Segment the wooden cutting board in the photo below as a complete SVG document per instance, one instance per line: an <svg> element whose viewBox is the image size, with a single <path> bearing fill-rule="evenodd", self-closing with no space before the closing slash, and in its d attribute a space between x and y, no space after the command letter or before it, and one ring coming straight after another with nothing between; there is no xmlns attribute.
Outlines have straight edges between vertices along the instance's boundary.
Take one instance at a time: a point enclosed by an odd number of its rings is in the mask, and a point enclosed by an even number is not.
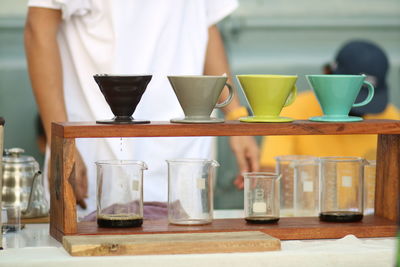
<svg viewBox="0 0 400 267"><path fill-rule="evenodd" d="M63 236L63 247L73 256L101 256L124 255L140 255L163 254L192 254L215 253L242 252L255 252L280 250L281 247L280 240L258 231L244 231L240 232L197 233L159 234L118 235L95 235Z"/></svg>

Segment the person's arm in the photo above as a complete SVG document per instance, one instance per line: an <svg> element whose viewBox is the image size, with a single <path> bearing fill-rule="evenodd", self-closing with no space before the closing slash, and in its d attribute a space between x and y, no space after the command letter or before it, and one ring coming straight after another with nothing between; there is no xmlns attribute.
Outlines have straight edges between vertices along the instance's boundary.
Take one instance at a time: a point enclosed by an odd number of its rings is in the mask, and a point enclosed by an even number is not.
<svg viewBox="0 0 400 267"><path fill-rule="evenodd" d="M223 42L219 31L216 25L212 25L208 31L209 36L206 56L204 70L204 75L221 75L225 73L228 77L228 83L232 84L230 72ZM254 137L250 136L232 136L230 139L230 145L236 157L240 173L251 171L259 171L259 149ZM223 108L225 115L230 113L240 108L240 101L236 93L230 104ZM243 188L243 179L241 175L238 175L238 178L233 182L239 189ZM226 87L221 94L220 100L226 99L229 93Z"/></svg>
<svg viewBox="0 0 400 267"><path fill-rule="evenodd" d="M62 76L62 67L60 54L57 39L57 34L61 21L61 10L35 7L30 7L28 11L27 19L24 33L26 54L29 74L33 91L38 107L47 139L47 144L51 145L51 122L60 122L67 121L67 114L64 100ZM85 207L84 199L87 195L87 186L86 169L79 153L77 151L75 160L76 178L76 186L74 189L78 205Z"/></svg>

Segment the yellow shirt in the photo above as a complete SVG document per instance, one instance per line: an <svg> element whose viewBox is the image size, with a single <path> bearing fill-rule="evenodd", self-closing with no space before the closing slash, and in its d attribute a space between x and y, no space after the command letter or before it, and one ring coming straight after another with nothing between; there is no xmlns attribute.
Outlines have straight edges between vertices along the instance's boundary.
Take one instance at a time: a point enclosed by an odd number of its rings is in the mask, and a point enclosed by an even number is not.
<svg viewBox="0 0 400 267"><path fill-rule="evenodd" d="M261 153L261 166L275 166L275 161L274 157L281 155L310 155L319 157L324 156L356 156L371 160L376 158L377 135L310 135L306 136L301 135L297 136L269 136L263 138ZM283 109L281 116L287 116L299 120L305 120L313 116L318 116L322 115L322 111L313 91L307 91L298 95L294 103ZM376 114L365 115L364 119L400 119L400 112L394 105L389 105L382 113Z"/></svg>

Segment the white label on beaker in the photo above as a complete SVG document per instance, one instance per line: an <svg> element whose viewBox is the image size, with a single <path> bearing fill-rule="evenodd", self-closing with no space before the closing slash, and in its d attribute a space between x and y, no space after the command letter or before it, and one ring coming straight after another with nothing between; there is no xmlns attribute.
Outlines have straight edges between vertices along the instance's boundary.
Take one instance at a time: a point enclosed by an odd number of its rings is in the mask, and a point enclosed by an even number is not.
<svg viewBox="0 0 400 267"><path fill-rule="evenodd" d="M138 191L139 189L139 181L135 180L133 180L132 183L132 190L134 191Z"/></svg>
<svg viewBox="0 0 400 267"><path fill-rule="evenodd" d="M311 181L304 181L303 184L303 192L313 192L313 182Z"/></svg>
<svg viewBox="0 0 400 267"><path fill-rule="evenodd" d="M350 176L342 176L342 187L352 187L352 177Z"/></svg>
<svg viewBox="0 0 400 267"><path fill-rule="evenodd" d="M204 178L198 178L197 181L197 188L200 189L205 189L205 187L206 183Z"/></svg>
<svg viewBox="0 0 400 267"><path fill-rule="evenodd" d="M254 203L253 204L253 212L258 213L262 213L266 212L267 208L267 206L265 202L256 202Z"/></svg>

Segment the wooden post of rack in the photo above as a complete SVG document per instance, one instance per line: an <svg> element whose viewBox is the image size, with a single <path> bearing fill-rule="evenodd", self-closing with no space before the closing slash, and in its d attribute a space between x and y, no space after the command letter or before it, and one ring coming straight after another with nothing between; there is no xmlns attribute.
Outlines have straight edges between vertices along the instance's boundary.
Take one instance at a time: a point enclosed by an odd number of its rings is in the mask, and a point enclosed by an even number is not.
<svg viewBox="0 0 400 267"><path fill-rule="evenodd" d="M398 215L400 188L400 121L386 120L368 120L363 122L349 123L322 123L306 121L295 121L291 123L243 123L236 121L230 121L219 124L172 124L168 122L154 122L150 124L124 125L103 125L92 122L86 123L53 123L52 128L50 191L51 195L50 212L50 235L60 241L64 235L109 234L181 233L212 232L253 231L261 231L280 239L306 239L339 238L349 234L353 234L359 237L375 237L394 236L397 228L396 222ZM75 138L138 137L215 136L243 136L250 135L254 136L273 135L331 135L334 134L378 134L377 167L377 172L375 206L375 215L365 217L361 222L351 223L334 223L320 222L317 217L297 218L281 218L278 224L270 225L249 225L242 219L226 219L214 220L212 224L205 226L177 226L169 225L167 221L145 221L141 228L114 229L98 228L95 222L77 222L76 209L76 201L73 190L74 176L75 144Z"/></svg>
<svg viewBox="0 0 400 267"><path fill-rule="evenodd" d="M50 189L50 234L59 241L63 235L74 234L77 232L76 199L72 187L75 177L74 165L75 161L75 139L69 138L63 138L53 134L52 138L51 151Z"/></svg>
<svg viewBox="0 0 400 267"><path fill-rule="evenodd" d="M398 213L400 202L400 158L400 134L378 134L377 160L376 178L375 203L375 215L377 215L394 221L398 220Z"/></svg>

